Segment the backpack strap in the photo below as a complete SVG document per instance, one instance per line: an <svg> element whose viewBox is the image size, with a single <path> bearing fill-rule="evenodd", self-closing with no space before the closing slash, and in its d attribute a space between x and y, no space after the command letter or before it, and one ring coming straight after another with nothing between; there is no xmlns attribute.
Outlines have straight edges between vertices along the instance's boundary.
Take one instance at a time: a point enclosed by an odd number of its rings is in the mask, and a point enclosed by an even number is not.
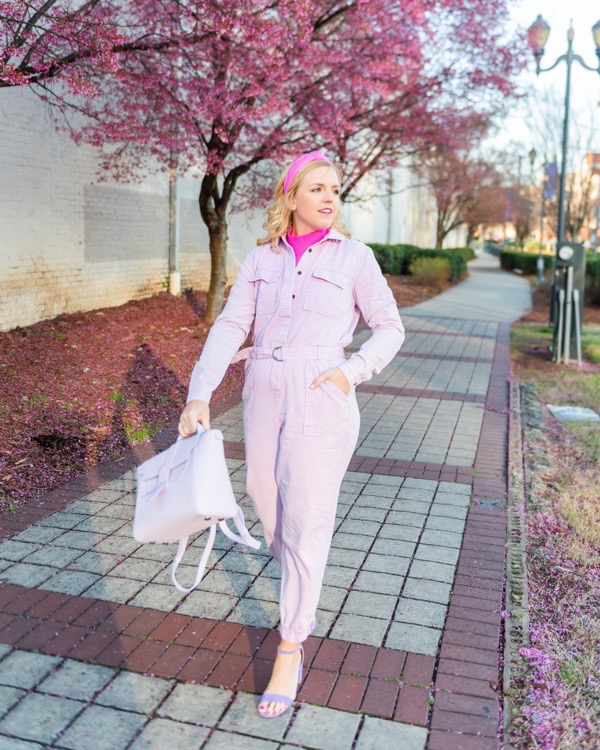
<svg viewBox="0 0 600 750"><path fill-rule="evenodd" d="M173 583L178 590L185 594L189 593L199 585L205 572L209 556L213 548L216 534L216 523L209 527L209 536L204 549L203 553L199 562L194 582L191 587L187 588L183 587L176 579L176 571L184 556L189 540L189 536L182 538L179 542L178 549L172 564L171 573L171 578ZM230 530L225 520L219 521L218 524L224 534L233 541L240 543L255 549L260 549L261 542L253 538L248 531L246 527L242 509L238 505L236 513L233 519L239 533L239 535Z"/></svg>
<svg viewBox="0 0 600 750"><path fill-rule="evenodd" d="M209 537L207 541L197 569L195 580L191 587L187 588L183 587L176 579L176 572L178 567L181 562L187 547L189 536L180 539L178 549L172 564L171 573L171 579L176 588L183 593L187 594L197 587L203 577L209 556L213 548L216 532L216 524L209 527Z"/></svg>
<svg viewBox="0 0 600 750"><path fill-rule="evenodd" d="M233 518L234 523L238 531L239 535L236 534L229 529L226 520L219 521L219 526L222 532L231 540L245 545L255 549L259 549L262 543L252 537L246 527L243 512L241 507L237 506L236 514Z"/></svg>

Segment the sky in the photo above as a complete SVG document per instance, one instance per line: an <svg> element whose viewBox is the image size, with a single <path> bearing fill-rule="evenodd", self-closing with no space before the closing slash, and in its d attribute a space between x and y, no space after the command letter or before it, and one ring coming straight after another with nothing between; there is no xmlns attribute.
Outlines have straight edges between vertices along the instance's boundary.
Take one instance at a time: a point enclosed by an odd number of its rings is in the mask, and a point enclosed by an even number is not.
<svg viewBox="0 0 600 750"><path fill-rule="evenodd" d="M514 0L512 19L525 28L529 27L540 13L549 24L551 29L541 67L548 67L567 50L567 30L572 19L575 34L573 46L574 52L582 57L588 66L598 65L591 29L595 22L600 20L600 2L596 0ZM600 74L584 69L575 61L572 68L571 99L571 119L583 133L592 130L591 107L595 112L596 137L595 150L600 150ZM554 89L562 102L564 98L567 66L563 61L553 71L536 75L533 54L529 68L521 74L520 85L531 93L530 106L534 106L541 92L547 89ZM504 147L513 142L521 143L525 154L533 146L526 124L528 106L524 102L506 119L494 140L495 146Z"/></svg>

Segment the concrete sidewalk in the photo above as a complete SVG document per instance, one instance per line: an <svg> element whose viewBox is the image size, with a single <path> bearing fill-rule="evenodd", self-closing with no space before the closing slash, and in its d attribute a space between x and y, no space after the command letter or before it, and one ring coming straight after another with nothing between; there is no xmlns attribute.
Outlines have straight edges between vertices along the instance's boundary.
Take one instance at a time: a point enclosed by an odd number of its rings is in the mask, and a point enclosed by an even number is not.
<svg viewBox="0 0 600 750"><path fill-rule="evenodd" d="M342 487L336 529L315 632L307 643L307 672L296 709L275 722L258 719L255 706L268 678L276 646L278 566L265 552L239 549L219 537L204 583L185 597L169 584L168 570L173 546L139 545L131 538L135 464L148 453L142 450L58 489L39 502L0 520L4 540L0 550L0 710L0 750L47 747L80 750L162 748L179 740L188 748L358 750L377 748L477 750L496 748L500 699L498 663L504 567L508 378L508 322L522 314L529 304L528 282L497 270L497 260L485 255L470 264L471 278L427 303L402 311L408 337L402 352L384 372L358 389L363 423L358 445ZM213 423L224 431L232 481L255 535L261 533L244 492L244 461L239 394L221 406ZM203 538L195 541L188 561L197 560ZM172 432L153 442L160 450L174 438ZM183 566L181 579L192 579L193 565ZM357 334L354 347L369 334Z"/></svg>

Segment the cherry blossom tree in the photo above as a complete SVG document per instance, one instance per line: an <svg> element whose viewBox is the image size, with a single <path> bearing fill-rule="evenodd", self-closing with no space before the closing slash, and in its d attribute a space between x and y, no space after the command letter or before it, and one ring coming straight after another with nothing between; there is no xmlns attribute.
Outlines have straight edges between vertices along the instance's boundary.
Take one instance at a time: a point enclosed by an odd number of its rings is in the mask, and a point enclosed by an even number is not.
<svg viewBox="0 0 600 750"><path fill-rule="evenodd" d="M199 209L208 230L212 268L206 319L212 321L221 309L226 280L227 217L235 194L244 205L255 205L265 199L264 171L318 145L347 165L346 194L354 190L366 174L393 166L406 155L452 139L452 126L472 112L485 110L510 93L520 59L511 40L510 47L502 37L508 0L425 0L265 0L121 0L119 19L126 19L128 44L110 48L117 57L112 73L90 74L96 95L85 100L64 96L63 107L76 106L88 117L84 126L71 125L73 137L101 147L111 144L102 166L117 178L143 177L154 160L158 168L168 168L175 153L182 173L193 167L200 174ZM144 39L144 45L132 44L132 37Z"/></svg>
<svg viewBox="0 0 600 750"><path fill-rule="evenodd" d="M79 94L87 91L87 77L91 71L112 72L118 64L117 52L127 40L119 27L117 3L98 0L76 3L65 0L50 0L34 2L17 0L12 2L0 2L0 88L20 86L36 86L44 88L47 82L60 76L70 91Z"/></svg>

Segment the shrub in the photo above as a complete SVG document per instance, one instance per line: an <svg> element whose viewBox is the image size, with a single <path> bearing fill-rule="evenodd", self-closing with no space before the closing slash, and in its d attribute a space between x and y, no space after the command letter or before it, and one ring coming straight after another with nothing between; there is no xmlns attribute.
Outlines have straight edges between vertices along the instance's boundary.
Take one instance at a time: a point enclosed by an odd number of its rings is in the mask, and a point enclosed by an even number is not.
<svg viewBox="0 0 600 750"><path fill-rule="evenodd" d="M381 268L383 273L388 273L396 275L409 274L409 268L414 258L442 258L448 261L450 269L450 280L454 280L459 276L467 272L466 261L461 251L430 249L422 249L415 246L402 244L393 245L374 243L370 245Z"/></svg>
<svg viewBox="0 0 600 750"><path fill-rule="evenodd" d="M595 286L600 286L600 255L588 255L586 259L586 277L589 282L590 283Z"/></svg>
<svg viewBox="0 0 600 750"><path fill-rule="evenodd" d="M411 262L409 268L409 272L415 282L421 284L434 287L438 289L442 289L445 283L450 279L451 271L450 263L448 259L440 257L415 257Z"/></svg>
<svg viewBox="0 0 600 750"><path fill-rule="evenodd" d="M536 273L537 265L537 254L507 250L500 251L500 264L503 269L510 270L520 270L526 274L532 274ZM551 269L554 267L554 255L542 255L544 262L544 270Z"/></svg>
<svg viewBox="0 0 600 750"><path fill-rule="evenodd" d="M415 249L407 252L404 269L403 273L409 273L410 266L413 260L417 258L443 258L449 262L450 270L450 280L453 281L460 276L467 272L467 265L465 259L458 253L452 250L424 249Z"/></svg>
<svg viewBox="0 0 600 750"><path fill-rule="evenodd" d="M460 254L467 263L472 260L476 257L475 251L470 247L460 247L458 248L447 248L452 252Z"/></svg>
<svg viewBox="0 0 600 750"><path fill-rule="evenodd" d="M375 257L383 273L395 275L402 275L405 257L403 249L399 246L388 245L376 243L370 245L375 255Z"/></svg>

